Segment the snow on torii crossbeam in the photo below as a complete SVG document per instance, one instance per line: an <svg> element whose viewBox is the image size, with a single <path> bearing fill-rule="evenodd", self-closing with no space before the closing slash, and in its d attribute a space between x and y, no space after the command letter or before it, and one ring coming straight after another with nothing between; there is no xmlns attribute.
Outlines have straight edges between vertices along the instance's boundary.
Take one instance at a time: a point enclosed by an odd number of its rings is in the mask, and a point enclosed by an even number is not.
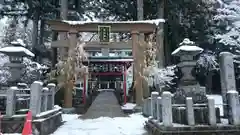
<svg viewBox="0 0 240 135"><path fill-rule="evenodd" d="M55 20L48 20L47 23L48 24L51 26L52 30L62 32L66 32L72 30L70 29L74 29L79 32L97 32L98 30L98 26L101 25L106 25L111 27L111 32L129 32L136 31L140 33L150 33L154 32L159 25L160 23L164 23L166 21L163 19L155 19L157 20L153 20L135 21L73 21Z"/></svg>

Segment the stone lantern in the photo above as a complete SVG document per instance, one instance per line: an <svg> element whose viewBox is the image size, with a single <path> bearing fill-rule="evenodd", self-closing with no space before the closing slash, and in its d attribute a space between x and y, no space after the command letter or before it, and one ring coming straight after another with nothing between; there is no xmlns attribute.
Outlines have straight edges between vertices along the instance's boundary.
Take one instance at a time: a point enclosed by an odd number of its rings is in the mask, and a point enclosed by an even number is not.
<svg viewBox="0 0 240 135"><path fill-rule="evenodd" d="M194 60L194 57L203 51L203 49L195 45L195 43L186 38L180 43L178 48L174 51L172 53L173 57L174 56L180 57L180 63L177 64L177 65L180 69L182 73L182 77L180 79L179 85L178 87L180 90L176 92L175 95L177 99L182 98L183 102L185 99L183 98L188 97L193 97L195 101L202 101L203 98L206 99L204 95L206 94L205 89L205 87L200 87L200 86L193 75L192 76L192 71L194 67L196 64L197 60ZM179 91L181 91L180 94L179 96Z"/></svg>
<svg viewBox="0 0 240 135"><path fill-rule="evenodd" d="M171 54L174 56L180 57L180 64L179 62L177 66L178 66L182 73L182 78L180 78L179 86L178 87L177 91L173 94L172 99L172 103L175 104L186 104L186 107L179 106L177 107L173 107L173 111L172 109L173 115L173 121L177 123L184 124L189 124L189 122L191 122L197 125L205 123L209 123L208 116L209 118L208 110L209 112L208 107L204 106L193 107L193 104L207 104L208 100L206 94L205 87L201 87L198 83L195 78L192 74L192 71L195 65L197 60L194 60L194 57L203 51L203 49L195 45L196 44L188 39L184 39L179 45L179 47ZM189 116L188 110L190 105L193 109L194 117L190 119L185 116ZM215 108L216 116L217 121L220 121L220 113L219 108Z"/></svg>
<svg viewBox="0 0 240 135"><path fill-rule="evenodd" d="M197 61L193 58L204 50L203 49L197 46L195 46L195 43L186 38L186 39L182 40L184 41L180 43L178 48L173 52L172 53L173 56L177 56L180 57L180 63L178 63L178 66L181 70L183 74L183 75L180 82L180 86L191 85L197 84L196 83L196 81L194 77L193 77L191 72L193 68L196 64Z"/></svg>
<svg viewBox="0 0 240 135"><path fill-rule="evenodd" d="M6 54L9 58L10 63L7 63L4 65L10 68L9 70L11 74L11 77L9 81L11 83L17 83L17 82L20 78L23 72L23 68L25 67L23 63L23 57L34 57L34 54L32 52L25 48L25 45L21 39L18 39L18 40L11 42L11 45L6 47L0 48L0 53Z"/></svg>

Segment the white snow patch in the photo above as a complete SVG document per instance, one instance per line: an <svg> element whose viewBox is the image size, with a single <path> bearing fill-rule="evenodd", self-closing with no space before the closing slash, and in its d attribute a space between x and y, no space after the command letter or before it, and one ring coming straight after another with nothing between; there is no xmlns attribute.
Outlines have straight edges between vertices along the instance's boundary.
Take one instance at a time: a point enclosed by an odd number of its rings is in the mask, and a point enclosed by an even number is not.
<svg viewBox="0 0 240 135"><path fill-rule="evenodd" d="M74 114L62 114L62 117L63 121L67 121L66 122L77 119L80 118L78 117L82 115Z"/></svg>
<svg viewBox="0 0 240 135"><path fill-rule="evenodd" d="M100 92L105 91L110 91L111 92L116 90L112 89L99 89L96 91Z"/></svg>
<svg viewBox="0 0 240 135"><path fill-rule="evenodd" d="M66 117L69 118L67 122L51 135L100 135L141 135L145 133L147 133L146 132L143 127L144 127L144 122L148 119L144 118L141 114L133 114L128 117L121 117L113 118L105 117L101 117L97 119L85 119L87 120L78 119L76 115L71 116L69 115Z"/></svg>
<svg viewBox="0 0 240 135"><path fill-rule="evenodd" d="M124 110L133 110L136 106L136 104L132 103L127 103L122 106L120 107Z"/></svg>
<svg viewBox="0 0 240 135"><path fill-rule="evenodd" d="M11 44L14 45L19 45L23 47L26 47L26 45L23 41L22 39L17 39L16 41L12 41Z"/></svg>
<svg viewBox="0 0 240 135"><path fill-rule="evenodd" d="M220 110L220 116L223 116L224 115L223 110L224 112L223 107L223 103L222 96L220 95L207 95L207 97L209 97L214 98L215 102L215 107L218 107Z"/></svg>
<svg viewBox="0 0 240 135"><path fill-rule="evenodd" d="M181 45L183 46L181 46L178 48L173 52L172 51L172 55L176 55L178 52L183 51L193 51L202 52L203 50L203 49L197 46Z"/></svg>
<svg viewBox="0 0 240 135"><path fill-rule="evenodd" d="M0 52L3 53L12 53L16 52L17 53L21 52L24 53L29 56L34 57L35 56L32 52L25 48L20 46L10 46L8 47L0 48Z"/></svg>
<svg viewBox="0 0 240 135"><path fill-rule="evenodd" d="M151 20L135 21L100 21L96 20L92 21L91 20L85 21L70 21L64 20L62 21L71 25L75 25L88 24L94 24L98 23L109 24L121 24L119 23L130 24L140 23L147 24L151 24L160 25L158 24L163 23L166 21L163 19L154 19L156 20Z"/></svg>

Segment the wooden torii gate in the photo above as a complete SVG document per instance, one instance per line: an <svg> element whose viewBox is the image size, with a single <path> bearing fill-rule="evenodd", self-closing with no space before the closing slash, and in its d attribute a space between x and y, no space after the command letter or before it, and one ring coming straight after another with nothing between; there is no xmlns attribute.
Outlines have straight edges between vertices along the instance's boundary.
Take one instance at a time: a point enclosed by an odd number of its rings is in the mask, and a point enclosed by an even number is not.
<svg viewBox="0 0 240 135"><path fill-rule="evenodd" d="M132 39L127 42L117 42L103 43L105 44L98 42L87 42L86 44L86 48L96 47L99 48L119 48L117 49L124 48L122 49L128 48L132 48L132 52L134 60L134 80L142 75L143 75L143 67L140 63L139 61L143 59L143 50L139 49L139 38L141 33L146 34L155 33L156 31L157 37L158 39L156 40L157 44L161 44L160 43L159 39L161 40L159 33L164 28L160 28L160 23L164 23L164 19L156 19L156 20L134 21L121 21L111 22L113 21L105 22L96 22L74 21L51 20L47 21L48 25L49 24L52 30L61 33L68 33L69 37L55 41L52 42L52 47L62 48L63 47L69 47L68 51L72 50L76 47L77 43L77 34L80 32L91 32L95 33L99 31L98 30L99 26L108 26L111 28L111 32L114 33L130 33ZM141 103L142 105L143 91L143 87L142 81L138 81L138 83L135 88L136 90L136 103L140 105ZM68 108L72 106L72 104L70 103L72 99L72 95L68 95L69 99L66 104L68 104ZM163 50L158 50L162 57L163 60L164 58ZM159 48L163 49L163 45L157 45L160 46ZM67 93L71 94L71 92Z"/></svg>

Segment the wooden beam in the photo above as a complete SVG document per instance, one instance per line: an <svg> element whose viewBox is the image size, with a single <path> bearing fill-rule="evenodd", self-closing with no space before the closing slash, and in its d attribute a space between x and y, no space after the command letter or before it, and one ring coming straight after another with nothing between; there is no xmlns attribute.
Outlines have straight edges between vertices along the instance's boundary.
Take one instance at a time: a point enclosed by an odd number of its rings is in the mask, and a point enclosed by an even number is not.
<svg viewBox="0 0 240 135"><path fill-rule="evenodd" d="M160 23L164 23L164 19L156 19L158 20L140 21L128 21L110 22L93 22L75 21L67 21L53 20L49 20L48 19L47 24L49 24L53 31L62 31L67 32L71 29L74 29L79 32L98 32L98 26L100 25L104 25L111 26L111 32L124 32L139 31L139 33L151 33L155 31L157 27Z"/></svg>
<svg viewBox="0 0 240 135"><path fill-rule="evenodd" d="M127 42L111 42L107 44L102 44L96 41L90 42L86 42L86 44L84 48L103 48L118 49L132 49L132 41L130 40ZM53 41L51 45L52 48L58 48L65 47L69 47L69 40L59 40L57 41Z"/></svg>

